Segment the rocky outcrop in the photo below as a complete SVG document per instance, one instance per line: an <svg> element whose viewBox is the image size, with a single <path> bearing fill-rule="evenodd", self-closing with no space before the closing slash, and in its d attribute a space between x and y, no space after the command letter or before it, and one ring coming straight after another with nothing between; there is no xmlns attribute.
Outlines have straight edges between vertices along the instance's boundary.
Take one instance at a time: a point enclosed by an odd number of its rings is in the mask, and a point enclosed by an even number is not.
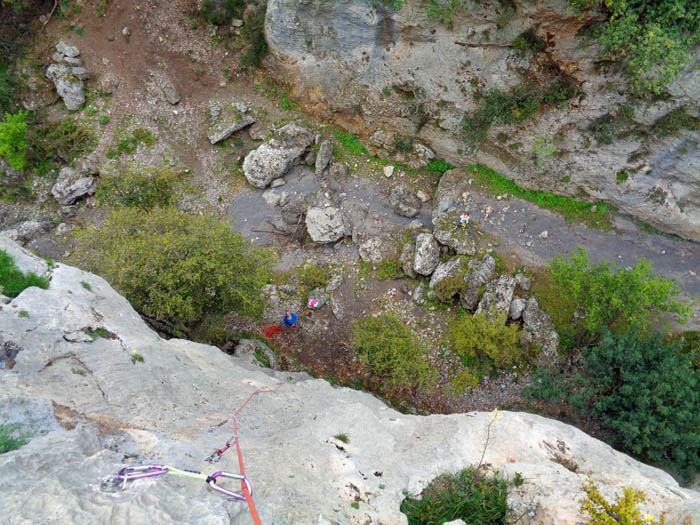
<svg viewBox="0 0 700 525"><path fill-rule="evenodd" d="M389 206L399 215L407 217L415 217L419 213L421 206L421 201L408 189L402 186L395 186L392 190L388 199Z"/></svg>
<svg viewBox="0 0 700 525"><path fill-rule="evenodd" d="M51 193L59 204L64 205L70 205L87 196L94 194L97 187L97 183L96 179L82 169L74 169L70 167L65 167L60 170L58 178L51 189Z"/></svg>
<svg viewBox="0 0 700 525"><path fill-rule="evenodd" d="M167 476L129 482L123 492L108 492L101 482L126 465L164 464L205 472L240 471L235 451L229 449L214 466L203 459L224 445L234 431L231 420L219 426L257 390L277 390L253 396L238 417L238 432L256 507L263 523L407 523L399 508L405 493L417 495L436 475L478 464L485 448L483 463L511 478L518 471L526 483L510 492L508 501L525 524L573 525L582 521L578 511L584 480L593 478L608 498L628 486L643 489L649 498L642 511L658 516L668 510L667 522L679 522L700 512L700 494L680 488L667 473L640 463L568 425L531 414L504 411L495 422L489 413L420 416L401 414L369 394L328 384L300 373L262 369L254 350L230 356L213 347L177 339L163 340L150 330L128 303L101 278L58 263L52 271L48 291L31 287L0 309L0 330L4 345L10 342L18 349L11 369L0 369L0 420L35 435L23 448L3 455L0 464L0 508L17 523L55 522L81 524L133 521L148 515L148 523L248 523L247 505L222 498L200 481ZM42 261L0 236L0 248L12 252L21 270L48 270ZM66 341L64 334L92 326L99 326L114 335L81 342ZM568 463L579 465L575 472L552 460L552 443ZM349 436L346 444L333 437L341 433Z"/></svg>
<svg viewBox="0 0 700 525"><path fill-rule="evenodd" d="M446 262L441 262L432 274L429 286L438 300L445 302L449 302L453 300L455 295L463 291L466 286L464 277L467 270L467 262L465 258L461 257L455 257Z"/></svg>
<svg viewBox="0 0 700 525"><path fill-rule="evenodd" d="M553 323L548 314L540 309L535 297L528 299L526 307L522 313L523 323L523 336L524 342L534 346L538 351L537 355L534 361L536 366L546 366L555 364L558 360L558 353L560 340Z"/></svg>
<svg viewBox="0 0 700 525"><path fill-rule="evenodd" d="M487 283L485 289L483 296L477 307L476 313L485 313L491 317L496 317L504 313L508 313L515 289L516 283L513 277L506 275L501 275L498 279Z"/></svg>
<svg viewBox="0 0 700 525"><path fill-rule="evenodd" d="M326 168L329 164L332 159L333 153L333 147L330 141L326 140L320 144L318 153L314 161L314 164L316 173L320 175Z"/></svg>
<svg viewBox="0 0 700 525"><path fill-rule="evenodd" d="M440 262L440 250L437 242L431 233L419 233L416 240L414 255L413 270L418 274L425 276L429 276L433 272Z"/></svg>
<svg viewBox="0 0 700 525"><path fill-rule="evenodd" d="M467 274L465 280L467 284L466 288L460 295L460 305L467 310L473 310L477 307L481 293L481 287L493 278L495 271L495 260L492 256L487 254L480 260L473 259L469 261Z"/></svg>
<svg viewBox="0 0 700 525"><path fill-rule="evenodd" d="M348 228L343 215L341 211L333 207L322 208L316 207L312 207L307 210L306 217L306 225L308 233L313 241L319 243L329 243L337 241L348 235Z"/></svg>
<svg viewBox="0 0 700 525"><path fill-rule="evenodd" d="M301 157L309 146L314 142L315 136L310 130L296 123L290 123L275 131L275 135L273 139L261 145L246 156L243 165L243 171L249 183L258 188L265 188L275 179L282 177L297 159Z"/></svg>
<svg viewBox="0 0 700 525"><path fill-rule="evenodd" d="M630 103L626 81L617 71L598 67L598 46L582 46L582 30L598 20L594 9L581 17L565 0L516 0L505 5L491 0L461 8L447 7L453 17L446 28L438 16L429 18L424 2L408 0L397 10L381 2L370 3L357 0L303 3L291 0L269 0L264 28L272 56L291 84L293 97L307 110L332 118L362 137L381 158L395 153L396 136L409 137L457 166L477 162L485 164L524 187L592 201L603 200L659 228L696 241L700 240L700 193L697 183L700 130L680 130L676 136L661 136L653 126L676 109L683 108L695 117L700 117L700 71L695 66L700 55L697 49L689 67L668 86L669 99L647 104ZM465 143L462 134L462 119L479 108L478 93L498 89L504 92L522 83L522 72L541 84L555 72L577 91L565 104L546 104L529 120L511 125L493 123L478 148ZM546 45L535 54L516 48L516 37L532 30ZM420 166L427 158L417 150L410 155ZM618 172L628 176L623 183L617 183ZM364 111L356 115L352 108L360 105Z"/></svg>
<svg viewBox="0 0 700 525"><path fill-rule="evenodd" d="M88 77L87 69L83 67L82 61L78 56L80 53L77 47L69 45L60 40L56 47L57 52L52 57L55 63L50 64L46 71L46 78L53 82L58 94L63 100L66 107L69 111L76 111L85 103L84 86L84 82Z"/></svg>
<svg viewBox="0 0 700 525"><path fill-rule="evenodd" d="M456 254L467 255L474 255L477 249L475 237L469 226L463 227L459 225L461 212L454 210L433 217L434 231L434 235L438 242L455 250Z"/></svg>
<svg viewBox="0 0 700 525"><path fill-rule="evenodd" d="M218 105L214 105L213 111L210 107L210 115L212 124L208 132L208 138L211 144L215 144L226 139L236 132L255 123L255 119L248 113L248 108L245 104L239 103L226 105L223 109Z"/></svg>

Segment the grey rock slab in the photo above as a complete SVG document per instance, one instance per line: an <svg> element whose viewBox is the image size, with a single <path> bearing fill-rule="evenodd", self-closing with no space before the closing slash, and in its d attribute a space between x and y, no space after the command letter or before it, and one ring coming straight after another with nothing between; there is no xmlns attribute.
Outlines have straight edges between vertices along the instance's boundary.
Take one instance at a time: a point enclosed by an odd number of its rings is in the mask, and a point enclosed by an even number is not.
<svg viewBox="0 0 700 525"><path fill-rule="evenodd" d="M342 285L344 280L342 274L338 273L329 278L325 288L327 292L333 292L337 290Z"/></svg>
<svg viewBox="0 0 700 525"><path fill-rule="evenodd" d="M527 302L521 297L515 296L511 302L509 309L509 318L513 320L519 320L521 317L523 312L527 306Z"/></svg>
<svg viewBox="0 0 700 525"><path fill-rule="evenodd" d="M35 238L48 232L52 227L52 223L47 220L38 220L30 219L14 225L10 228L3 231L2 233L12 240L25 243Z"/></svg>
<svg viewBox="0 0 700 525"><path fill-rule="evenodd" d="M395 239L381 236L374 236L369 238L360 244L359 249L360 258L366 262L377 264L386 259L391 259L396 257L396 244Z"/></svg>
<svg viewBox="0 0 700 525"><path fill-rule="evenodd" d="M49 270L47 263L41 259L38 258L29 251L23 248L4 234L0 233L0 250L4 251L13 258L14 263L23 273L32 272L38 275L45 275Z"/></svg>
<svg viewBox="0 0 700 525"><path fill-rule="evenodd" d="M164 340L147 327L133 308L100 277L60 264L53 271L50 289L29 288L0 310L0 334L23 348L12 371L0 370L0 407L8 408L40 431L26 446L2 456L0 463L0 509L18 523L133 523L148 515L149 524L204 523L219 525L251 521L246 504L227 500L200 482L169 476L128 482L125 492L108 492L101 482L129 464L162 463L207 473L240 471L236 454L229 450L214 467L203 459L228 441L234 429L229 416L258 390L275 390L254 395L238 418L238 431L257 509L263 523L406 523L399 506L407 493L415 497L440 473L457 471L480 463L487 434L491 437L482 460L510 477L518 470L528 483L509 493L508 504L517 510L535 504L538 523L549 525L579 522L580 487L590 476L606 494L620 494L624 486L643 487L648 498L644 510L658 517L664 509L677 521L698 515L700 494L680 487L669 474L641 463L569 425L532 414L502 411L497 421L488 412L427 416L401 414L368 393L334 386L301 373L279 372L252 364L248 356L230 356L213 347L179 339ZM95 321L118 337L70 344L62 338L69 320ZM575 473L552 461L546 443L564 442L566 458L580 465ZM344 452L335 447L333 437L342 431L350 436ZM29 310L31 319L22 319L13 313L14 307ZM53 426L50 410L72 431ZM145 358L132 364L133 350ZM63 312L70 304L75 310L69 317ZM81 280L90 283L92 292L81 286ZM360 497L360 510L350 507Z"/></svg>
<svg viewBox="0 0 700 525"><path fill-rule="evenodd" d="M275 368L277 363L277 356L271 348L258 339L240 339L234 350L234 355L245 356L244 358L249 359L251 364L256 365L260 365L262 364L256 354L259 352L263 354L269 363L269 368Z"/></svg>
<svg viewBox="0 0 700 525"><path fill-rule="evenodd" d="M332 158L333 154L333 146L331 142L326 140L321 142L318 153L315 160L315 169L317 174L320 174L329 164Z"/></svg>
<svg viewBox="0 0 700 525"><path fill-rule="evenodd" d="M469 225L463 227L458 225L461 212L457 211L451 211L439 215L433 218L434 230L434 236L441 244L453 248L457 254L466 255L475 255L477 248L476 239Z"/></svg>
<svg viewBox="0 0 700 525"><path fill-rule="evenodd" d="M531 279L527 277L520 273L519 273L515 275L516 283L520 288L521 290L525 291L529 291L531 283Z"/></svg>
<svg viewBox="0 0 700 525"><path fill-rule="evenodd" d="M67 64L71 66L77 67L81 67L83 64L81 59L79 58L64 57L62 61Z"/></svg>
<svg viewBox="0 0 700 525"><path fill-rule="evenodd" d="M331 296L329 302L331 310L336 319L340 321L344 320L345 316L345 310L340 299L335 296Z"/></svg>
<svg viewBox="0 0 700 525"><path fill-rule="evenodd" d="M477 307L481 293L481 287L493 278L495 270L495 259L488 254L480 260L474 260L469 261L467 274L465 278L467 286L464 292L460 294L460 305L467 310L473 310Z"/></svg>
<svg viewBox="0 0 700 525"><path fill-rule="evenodd" d="M388 199L388 202L396 214L407 217L415 217L419 213L421 206L421 202L416 195L406 188L402 186L395 186L392 190Z"/></svg>
<svg viewBox="0 0 700 525"><path fill-rule="evenodd" d="M57 52L67 57L72 58L79 56L80 52L76 46L70 45L61 40L57 43L56 48Z"/></svg>
<svg viewBox="0 0 700 525"><path fill-rule="evenodd" d="M175 105L179 103L181 99L181 97L177 89L174 84L170 79L166 78L160 78L160 87L167 102L171 104L171 105Z"/></svg>
<svg viewBox="0 0 700 525"><path fill-rule="evenodd" d="M413 268L416 273L425 276L429 276L436 268L440 260L440 250L437 242L431 233L422 233L417 236L414 257Z"/></svg>
<svg viewBox="0 0 700 525"><path fill-rule="evenodd" d="M558 352L560 340L559 336L555 329L552 321L548 314L540 309L536 299L530 298L522 315L523 319L524 334L524 338L526 342L539 348L539 352L534 361L535 366L549 366L558 363Z"/></svg>
<svg viewBox="0 0 700 525"><path fill-rule="evenodd" d="M432 275L430 280L429 287L433 292L436 298L443 302L451 302L454 298L454 296L462 292L466 288L467 284L464 279L467 269L467 261L465 257L458 256L452 258L448 261L439 263Z"/></svg>
<svg viewBox="0 0 700 525"><path fill-rule="evenodd" d="M415 246L413 242L408 242L403 245L399 260L401 264L403 271L407 277L414 279L418 276L417 275L413 268L414 261L415 255Z"/></svg>
<svg viewBox="0 0 700 525"><path fill-rule="evenodd" d="M237 113L229 119L227 119L223 116L218 119L216 124L208 131L208 138L211 144L215 144L226 139L236 132L244 128L253 124L255 120L251 115Z"/></svg>
<svg viewBox="0 0 700 525"><path fill-rule="evenodd" d="M268 205L272 207L282 207L289 203L290 199L290 194L286 191L278 191L271 189L267 189L262 195L263 198Z"/></svg>
<svg viewBox="0 0 700 525"><path fill-rule="evenodd" d="M513 277L506 275L501 275L499 278L486 284L485 290L482 298L477 307L476 313L486 313L490 318L494 318L500 314L509 312L510 305L513 298L516 283Z"/></svg>
<svg viewBox="0 0 700 525"><path fill-rule="evenodd" d="M79 80L83 80L83 81L88 79L88 71L86 68L82 67L72 67L71 70L72 74L78 78Z"/></svg>
<svg viewBox="0 0 700 525"><path fill-rule="evenodd" d="M311 207L307 211L305 220L308 233L313 241L319 243L332 243L337 241L348 235L348 229L343 214L339 209L332 207L323 208L315 207Z"/></svg>
<svg viewBox="0 0 700 525"><path fill-rule="evenodd" d="M58 94L63 100L66 107L69 111L77 111L85 101L83 81L73 75L69 66L62 64L52 64L47 67L46 77L53 82Z"/></svg>
<svg viewBox="0 0 700 525"><path fill-rule="evenodd" d="M66 205L71 205L83 197L94 194L97 184L95 178L88 176L84 176L69 167L65 167L60 170L58 179L51 189L51 193L59 204Z"/></svg>
<svg viewBox="0 0 700 525"><path fill-rule="evenodd" d="M414 290L412 297L413 302L420 305L425 304L426 300L425 295L427 286L425 282L421 281Z"/></svg>

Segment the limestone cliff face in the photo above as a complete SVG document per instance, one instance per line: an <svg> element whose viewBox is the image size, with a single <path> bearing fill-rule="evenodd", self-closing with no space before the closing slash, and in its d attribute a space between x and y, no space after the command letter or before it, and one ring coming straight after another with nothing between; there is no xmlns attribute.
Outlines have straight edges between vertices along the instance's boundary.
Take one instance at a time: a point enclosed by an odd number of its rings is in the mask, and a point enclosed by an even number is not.
<svg viewBox="0 0 700 525"><path fill-rule="evenodd" d="M663 137L653 131L654 124L676 107L700 116L700 57L669 86L670 100L648 105L627 100L628 86L622 74L602 71L596 60L598 49L593 45L586 48L577 32L592 20L579 18L564 0L511 1L516 9L511 16L502 15L508 1L472 2L454 17L451 30L428 18L423 2L409 0L398 12L370 0L269 0L265 27L266 35L276 65L293 86L293 93L306 108L359 134L369 143L375 133L413 137L456 165L477 161L489 165L525 187L591 200L603 200L661 229L696 241L700 240L700 132L684 130L675 136ZM535 80L554 74L566 78L581 91L566 107L551 105L521 125L493 125L478 151L468 150L461 136L462 115L476 109L475 92L496 88L506 91L528 78ZM532 30L547 43L541 53L520 55L513 47L514 39L526 30ZM598 140L604 125L616 135L611 145ZM387 141L375 140L376 151L381 155ZM620 118L622 105L629 105L633 112ZM623 182L617 176L623 171L627 177Z"/></svg>
<svg viewBox="0 0 700 525"><path fill-rule="evenodd" d="M212 473L218 470L239 472L235 451L229 450L216 466L203 461L233 434L232 423L215 426L242 405L254 390L282 385L277 392L257 394L239 416L239 433L247 470L262 523L337 524L365 523L393 525L407 522L399 510L404 490L416 494L437 475L477 464L485 445L490 413L423 416L402 415L369 394L333 386L302 374L277 372L254 366L251 355L229 356L215 348L182 340L163 340L146 327L131 306L100 278L61 264L52 269L49 290L28 289L0 309L0 351L5 358L0 373L0 423L20 424L24 432L33 431L36 436L24 447L0 456L0 505L3 523L215 523L251 523L245 504L225 500L202 482L168 476L131 482L123 493L102 492L101 481L126 465L160 463ZM510 493L510 504L525 515L522 523L573 524L583 521L577 513L582 484L590 475L609 498L627 485L647 492L650 501L643 512L669 511L668 523L680 523L683 517L700 515L700 494L679 488L668 474L638 462L570 426L530 414L506 412L493 424L484 462L511 477L520 471L526 483ZM22 270L47 271L44 263L1 236L0 248L13 254ZM350 438L346 444L333 437L342 432ZM85 332L102 328L107 338ZM563 467L576 463L576 473Z"/></svg>

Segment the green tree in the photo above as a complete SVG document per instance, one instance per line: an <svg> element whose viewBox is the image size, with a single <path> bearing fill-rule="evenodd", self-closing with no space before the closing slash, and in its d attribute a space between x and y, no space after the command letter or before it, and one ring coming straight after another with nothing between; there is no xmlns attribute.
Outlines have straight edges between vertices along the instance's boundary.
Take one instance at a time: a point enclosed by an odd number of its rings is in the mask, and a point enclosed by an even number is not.
<svg viewBox="0 0 700 525"><path fill-rule="evenodd" d="M584 248L580 247L572 256L569 261L559 254L551 261L548 269L550 282L540 293L541 304L552 317L564 347L569 349L594 342L602 330L607 327L615 333L621 333L633 327L646 331L659 321L660 315L666 312L674 313L679 323L687 320L690 308L673 299L680 291L674 279L665 279L652 274L652 264L643 258L632 269L625 269L611 265L604 261L593 264L589 259Z"/></svg>
<svg viewBox="0 0 700 525"><path fill-rule="evenodd" d="M148 210L155 206L166 207L174 203L175 191L180 182L180 178L175 171L166 168L158 170L150 170L146 172L129 170L125 173L102 176L96 192L96 196L99 204L104 206L119 207L133 207L143 210Z"/></svg>
<svg viewBox="0 0 700 525"><path fill-rule="evenodd" d="M633 331L619 336L606 331L597 347L585 349L582 353L583 362L580 370L569 377L563 374L541 374L524 393L529 397L554 401L567 398L576 414L590 416L599 421L606 432L606 440L614 446L643 460L673 469L688 478L700 468L700 371L693 367L690 355L683 351L681 342L664 344L659 334L644 335Z"/></svg>
<svg viewBox="0 0 700 525"><path fill-rule="evenodd" d="M114 211L100 228L83 230L75 234L82 247L81 253L74 258L74 262L105 277L142 313L157 320L174 322L186 326L202 320L206 314L226 313L234 311L242 315L257 317L262 315L265 303L260 294L260 287L269 281L273 257L269 251L254 247L213 216L188 215L174 208L156 208L146 211L124 207Z"/></svg>
<svg viewBox="0 0 700 525"><path fill-rule="evenodd" d="M403 387L410 387L416 384L426 386L430 385L435 379L435 371L427 360L426 355L427 351L425 347L416 341L415 337L407 326L396 317L392 315L382 315L355 321L351 327L351 333L352 341L363 364L376 375L383 379L388 386Z"/></svg>
<svg viewBox="0 0 700 525"><path fill-rule="evenodd" d="M639 0L632 2L625 0L569 0L571 4L580 10L599 8L608 15L608 21L597 28L597 39L602 49L601 59L622 62L630 78L632 86L640 95L646 92L661 93L663 89L691 60L690 49L700 42L700 3L695 0Z"/></svg>
<svg viewBox="0 0 700 525"><path fill-rule="evenodd" d="M3 122L0 122L0 157L4 157L12 168L19 171L23 171L25 166L25 155L27 147L27 112L20 110L15 114L5 113L5 118Z"/></svg>

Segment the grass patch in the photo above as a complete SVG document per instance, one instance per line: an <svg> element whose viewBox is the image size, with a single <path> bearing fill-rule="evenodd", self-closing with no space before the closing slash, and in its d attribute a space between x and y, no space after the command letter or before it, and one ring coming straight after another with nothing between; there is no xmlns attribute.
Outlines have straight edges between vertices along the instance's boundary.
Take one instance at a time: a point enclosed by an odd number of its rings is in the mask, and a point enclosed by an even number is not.
<svg viewBox="0 0 700 525"><path fill-rule="evenodd" d="M339 433L334 436L334 438L346 444L348 444L350 440L349 439L348 435L344 433Z"/></svg>
<svg viewBox="0 0 700 525"><path fill-rule="evenodd" d="M280 98L279 105L280 109L287 111L299 111L299 107L298 104L292 101L287 93L283 93Z"/></svg>
<svg viewBox="0 0 700 525"><path fill-rule="evenodd" d="M368 155L369 153L365 146L361 144L355 135L341 131L334 128L333 133L339 142L349 154L355 156L364 155Z"/></svg>
<svg viewBox="0 0 700 525"><path fill-rule="evenodd" d="M376 276L378 280L385 280L395 278L399 278L403 275L402 272L402 266L400 261L396 259L385 259L378 264L377 268L377 272Z"/></svg>
<svg viewBox="0 0 700 525"><path fill-rule="evenodd" d="M140 144L144 144L147 146L153 146L158 140L149 129L138 127L127 133L123 130L119 130L117 140L107 151L106 156L109 159L115 159L124 154L130 154L135 152Z"/></svg>
<svg viewBox="0 0 700 525"><path fill-rule="evenodd" d="M88 291L92 292L92 287L89 283L85 281L81 281L81 283L82 287Z"/></svg>
<svg viewBox="0 0 700 525"><path fill-rule="evenodd" d="M445 172L455 168L455 166L441 158L439 158L432 161L424 168L426 171L434 173L439 176L443 175Z"/></svg>
<svg viewBox="0 0 700 525"><path fill-rule="evenodd" d="M34 168L40 175L44 175L54 169L54 163L68 163L93 151L97 145L97 141L92 131L73 118L66 118L57 122L41 122L41 116L35 116L32 123L32 130L29 135L29 140L27 154L28 166Z"/></svg>
<svg viewBox="0 0 700 525"><path fill-rule="evenodd" d="M407 516L409 525L419 525L446 522L461 519L467 523L483 525L501 525L505 523L511 511L507 504L507 493L510 483L496 473L493 478L488 478L478 472L473 466L456 474L442 475L433 480L423 491L420 498L406 498L401 505L401 511Z"/></svg>
<svg viewBox="0 0 700 525"><path fill-rule="evenodd" d="M700 130L700 117L694 117L688 114L685 108L678 108L665 115L656 121L653 127L653 132L659 136L667 136L676 135L681 129L685 129L697 131Z"/></svg>
<svg viewBox="0 0 700 525"><path fill-rule="evenodd" d="M109 339L117 339L117 335L102 327L99 327L93 330L87 328L82 330L83 332L94 339L100 338Z"/></svg>
<svg viewBox="0 0 700 525"><path fill-rule="evenodd" d="M16 450L25 444L33 435L32 433L26 434L19 434L16 432L19 426L20 425L14 425L2 424L0 427L0 454Z"/></svg>
<svg viewBox="0 0 700 525"><path fill-rule="evenodd" d="M49 285L49 279L39 276L31 272L23 274L15 264L13 258L6 252L0 249L0 290L3 295L10 297L16 297L24 290L32 286L36 286L43 289L47 289Z"/></svg>
<svg viewBox="0 0 700 525"><path fill-rule="evenodd" d="M575 200L569 197L561 196L548 192L536 190L529 190L522 188L512 181L493 170L482 165L471 165L466 168L474 174L483 185L495 194L507 193L534 203L543 208L550 209L559 213L567 220L581 222L592 228L607 231L611 229L611 219L609 215L609 206L605 203L588 203ZM596 210L592 211L592 206L596 206Z"/></svg>

